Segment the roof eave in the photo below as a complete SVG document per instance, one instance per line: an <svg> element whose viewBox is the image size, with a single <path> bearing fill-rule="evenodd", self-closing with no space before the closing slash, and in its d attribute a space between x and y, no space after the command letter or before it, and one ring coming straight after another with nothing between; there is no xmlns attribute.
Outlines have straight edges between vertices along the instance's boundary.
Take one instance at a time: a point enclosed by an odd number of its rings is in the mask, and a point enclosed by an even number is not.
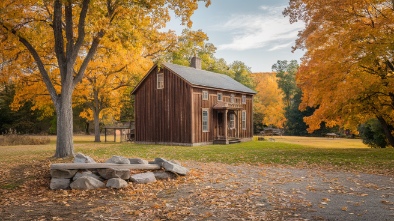
<svg viewBox="0 0 394 221"><path fill-rule="evenodd" d="M255 95L257 93L255 92L250 92L235 90L228 89L215 87L204 86L202 85L191 84L193 87L198 88L207 89L220 90L222 91L233 92L247 94Z"/></svg>
<svg viewBox="0 0 394 221"><path fill-rule="evenodd" d="M139 81L139 82L135 87L131 93L133 96L139 88L140 86L151 73L158 65L159 64L154 64L152 67L147 73L142 80Z"/></svg>

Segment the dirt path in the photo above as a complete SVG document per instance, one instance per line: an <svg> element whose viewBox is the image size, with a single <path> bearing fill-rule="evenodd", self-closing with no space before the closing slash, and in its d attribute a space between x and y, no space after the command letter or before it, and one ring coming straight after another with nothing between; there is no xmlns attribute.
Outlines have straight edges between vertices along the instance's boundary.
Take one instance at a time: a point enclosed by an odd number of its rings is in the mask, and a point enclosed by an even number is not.
<svg viewBox="0 0 394 221"><path fill-rule="evenodd" d="M127 189L119 190L71 191L52 191L48 189L49 183L48 166L39 162L34 166L0 170L2 184L12 178L16 172L30 176L20 188L10 190L0 189L0 220L394 220L394 177L387 176L327 171L319 169L304 169L285 167L239 165L235 166L215 163L184 162L185 166L191 168L190 175L171 181L161 181L147 185L130 185Z"/></svg>

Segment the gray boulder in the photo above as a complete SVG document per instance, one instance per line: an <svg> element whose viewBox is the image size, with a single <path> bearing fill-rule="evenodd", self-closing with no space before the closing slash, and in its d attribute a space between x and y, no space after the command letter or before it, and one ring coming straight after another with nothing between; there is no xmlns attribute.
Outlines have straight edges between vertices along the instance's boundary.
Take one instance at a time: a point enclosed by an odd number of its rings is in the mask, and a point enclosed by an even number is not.
<svg viewBox="0 0 394 221"><path fill-rule="evenodd" d="M130 165L131 164L148 164L148 162L149 161L145 160L138 158L129 158Z"/></svg>
<svg viewBox="0 0 394 221"><path fill-rule="evenodd" d="M70 179L71 178L75 175L78 170L74 170L58 169L51 169L50 172L52 178L66 179Z"/></svg>
<svg viewBox="0 0 394 221"><path fill-rule="evenodd" d="M113 156L104 163L107 163L122 164L130 164L130 163L129 159L124 157L118 156Z"/></svg>
<svg viewBox="0 0 394 221"><path fill-rule="evenodd" d="M74 163L96 163L92 158L81 153L77 153L74 157Z"/></svg>
<svg viewBox="0 0 394 221"><path fill-rule="evenodd" d="M91 177L84 176L79 178L70 184L71 189L85 190L102 188L105 187L105 184L99 180L96 179L92 177Z"/></svg>
<svg viewBox="0 0 394 221"><path fill-rule="evenodd" d="M164 162L167 162L167 160L163 158L154 158L156 159L152 162L148 162L151 164L159 164L157 165L162 166Z"/></svg>
<svg viewBox="0 0 394 221"><path fill-rule="evenodd" d="M171 160L168 162L171 162L180 166L182 166L182 165L179 161L175 160Z"/></svg>
<svg viewBox="0 0 394 221"><path fill-rule="evenodd" d="M54 190L63 189L69 189L70 185L70 179L56 178L52 178L50 184L50 189Z"/></svg>
<svg viewBox="0 0 394 221"><path fill-rule="evenodd" d="M182 166L180 162L176 160L167 160L163 158L155 158L155 160L149 163L152 164L157 164L161 166L163 166L163 163L166 162L170 162L176 164L180 166Z"/></svg>
<svg viewBox="0 0 394 221"><path fill-rule="evenodd" d="M82 172L78 172L74 175L73 180L74 181L79 178L85 176L87 176L92 177L101 181L103 181L103 179L99 176L95 174L90 171L84 171Z"/></svg>
<svg viewBox="0 0 394 221"><path fill-rule="evenodd" d="M160 171L155 171L153 172L156 179L159 180L163 180L174 179L176 178L176 174L170 172L159 170Z"/></svg>
<svg viewBox="0 0 394 221"><path fill-rule="evenodd" d="M167 171L168 171L181 175L186 175L189 171L188 169L172 162L166 161L164 163L163 161L162 167Z"/></svg>
<svg viewBox="0 0 394 221"><path fill-rule="evenodd" d="M131 176L130 179L131 181L136 183L143 184L154 182L156 181L156 179L154 173L150 172L145 172L147 173L136 174Z"/></svg>
<svg viewBox="0 0 394 221"><path fill-rule="evenodd" d="M104 178L105 179L120 178L126 180L128 180L130 177L130 170L128 169L116 169L108 168L106 169L99 169L97 170L100 176Z"/></svg>
<svg viewBox="0 0 394 221"><path fill-rule="evenodd" d="M128 185L128 184L125 180L118 178L112 178L107 181L106 187L118 189L127 187Z"/></svg>

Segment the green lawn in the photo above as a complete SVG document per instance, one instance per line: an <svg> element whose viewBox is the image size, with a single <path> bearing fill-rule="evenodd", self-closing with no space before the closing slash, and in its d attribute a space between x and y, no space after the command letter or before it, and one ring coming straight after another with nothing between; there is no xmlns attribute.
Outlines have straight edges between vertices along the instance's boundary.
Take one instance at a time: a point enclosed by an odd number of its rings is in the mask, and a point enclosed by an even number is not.
<svg viewBox="0 0 394 221"><path fill-rule="evenodd" d="M129 157L137 157L149 160L159 157L184 161L189 160L203 162L217 162L231 164L238 164L242 163L251 164L265 164L284 165L308 167L317 167L335 169L350 169L364 172L385 173L393 174L394 158L394 148L380 149L374 149L366 147L360 140L354 139L339 139L317 138L293 137L274 137L277 142L261 141L254 141L230 145L212 145L195 147L152 145L144 145L129 143L117 143L109 142L93 143L93 136L75 136L75 152L81 152L90 156L99 161L103 161L113 155L117 155ZM54 154L55 148L54 141L47 145L0 147L0 164L8 163L12 162L27 163L31 160L38 161L48 159ZM57 162L59 160L51 159L51 161ZM66 159L65 161L71 161L71 159Z"/></svg>

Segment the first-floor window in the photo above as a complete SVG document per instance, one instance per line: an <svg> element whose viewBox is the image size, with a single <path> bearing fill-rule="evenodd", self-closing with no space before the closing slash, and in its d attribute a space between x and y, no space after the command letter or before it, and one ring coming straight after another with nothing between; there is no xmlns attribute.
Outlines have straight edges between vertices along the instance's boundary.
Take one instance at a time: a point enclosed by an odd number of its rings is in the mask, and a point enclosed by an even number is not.
<svg viewBox="0 0 394 221"><path fill-rule="evenodd" d="M202 112L202 131L205 132L209 132L209 114L208 109L203 109Z"/></svg>
<svg viewBox="0 0 394 221"><path fill-rule="evenodd" d="M230 124L229 125L230 129L234 129L235 127L235 114L230 114Z"/></svg>
<svg viewBox="0 0 394 221"><path fill-rule="evenodd" d="M242 111L242 129L245 130L246 130L246 111Z"/></svg>

